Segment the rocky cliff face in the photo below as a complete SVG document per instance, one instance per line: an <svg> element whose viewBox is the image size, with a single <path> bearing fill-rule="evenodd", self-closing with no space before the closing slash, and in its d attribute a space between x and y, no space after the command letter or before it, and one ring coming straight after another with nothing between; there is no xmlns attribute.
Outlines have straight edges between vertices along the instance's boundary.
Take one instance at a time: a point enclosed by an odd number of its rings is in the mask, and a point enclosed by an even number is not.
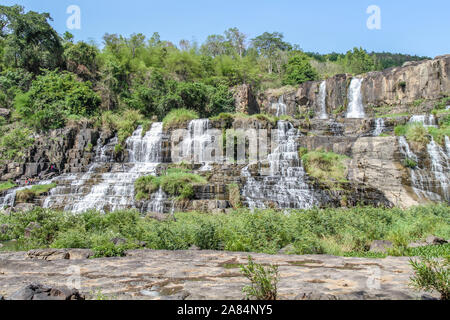
<svg viewBox="0 0 450 320"><path fill-rule="evenodd" d="M226 116L217 120L199 119L164 129L162 124L157 123L146 133L139 127L129 140L118 158L113 151L118 139L114 133L101 131L87 122L51 132L47 135L36 137L36 144L28 151L25 163L9 163L0 168L0 181L35 178L39 181L51 179L57 186L49 197L38 199L37 203L52 208L80 211L92 208L108 211L116 209L137 208L143 212L170 212L174 210L192 210L224 212L238 203L254 208L305 209L313 206L326 207L352 206L360 204L407 207L428 202L450 202L450 138L439 146L430 136L430 143L420 147L394 135L394 127L413 121L423 121L426 125L436 126L440 118L429 115L412 118L412 113L429 111L435 101L450 92L449 72L450 56L443 56L433 60L406 64L402 67L365 74L355 87L351 75L338 75L323 82L307 82L295 89L287 88L268 91L255 98L249 85L234 89L238 111L247 115ZM185 162L191 171L205 177L207 185L195 186L194 198L189 201L174 201L160 190L149 201L139 202L134 200L134 182L139 176L161 173L175 162L180 149L187 158ZM345 162L345 179L338 188L333 188L307 174L299 154L301 148L332 152L349 157ZM223 133L230 129L243 144L244 162L239 162L237 156L239 149L233 141L230 161L229 145L223 144ZM346 118L348 106L352 104L349 99L363 107L363 118ZM266 154L256 160L249 161L252 148L268 142ZM405 109L410 115L382 118L373 117L381 108L390 114ZM264 115L248 116L259 112L295 117L288 120L276 121ZM217 157L213 162L203 157L214 142L219 146L213 152ZM238 132L265 132L268 136L252 138ZM237 186L239 194L232 199L229 185ZM5 203L6 194L0 194L0 204ZM360 88L355 97L354 87ZM51 173L52 164L57 169ZM180 135L177 129L184 129Z"/></svg>
<svg viewBox="0 0 450 320"><path fill-rule="evenodd" d="M377 107L390 106L392 114L408 111L414 106L417 113L419 107L423 107L423 111L429 111L433 104L426 104L427 101L434 101L450 94L450 55L444 55L431 60L405 63L402 67L397 67L378 72L372 72L357 77L363 79L361 90L364 105L368 116L374 116ZM270 114L277 114L274 107L279 99L280 95L284 95L284 100L287 107L287 114L293 116L305 114L311 112L317 116L321 111L319 97L321 81L305 82L296 88L287 88L283 90L269 90L257 96L260 110ZM326 111L333 117L345 116L347 110L349 85L353 76L349 74L343 74L334 76L326 80ZM418 101L423 99L423 105L415 105Z"/></svg>

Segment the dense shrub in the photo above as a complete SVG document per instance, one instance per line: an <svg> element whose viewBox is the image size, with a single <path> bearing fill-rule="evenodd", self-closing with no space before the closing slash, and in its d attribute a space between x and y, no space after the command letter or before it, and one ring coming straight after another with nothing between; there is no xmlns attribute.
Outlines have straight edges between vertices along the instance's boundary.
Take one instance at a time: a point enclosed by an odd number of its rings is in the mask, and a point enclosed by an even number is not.
<svg viewBox="0 0 450 320"><path fill-rule="evenodd" d="M139 178L135 183L136 200L150 199L151 194L155 192L160 188L165 192L170 195L177 198L178 200L191 199L194 195L194 185L204 184L206 183L206 179L198 175L190 173L186 169L176 168L167 169L167 172L159 177L147 176Z"/></svg>
<svg viewBox="0 0 450 320"><path fill-rule="evenodd" d="M86 116L91 116L95 114L100 103L100 99L92 89L90 82L83 82L77 81L74 75L70 73L59 73L56 71L47 71L46 73L37 77L32 83L30 89L27 93L18 94L15 99L15 108L18 114L24 121L28 125L36 129L51 129L60 128L64 126L69 115Z"/></svg>
<svg viewBox="0 0 450 320"><path fill-rule="evenodd" d="M392 241L396 247L389 254L410 256L425 255L442 257L450 254L450 245L435 246L411 249L405 247L409 242L425 240L430 234L446 239L450 238L450 208L444 204L411 208L407 210L360 207L349 209L326 209L294 210L287 214L272 210L238 210L226 215L211 215L192 212L175 214L176 220L160 222L149 218L142 218L137 211L117 211L106 215L92 210L78 215L37 208L29 212L0 215L0 225L5 224L9 226L6 234L0 234L0 241L18 239L18 250L52 247L60 248L67 247L94 248L99 255L108 255L121 254L128 248L135 248L139 241L146 241L146 248L174 250L187 249L194 244L203 249L221 249L230 251L276 253L289 244L293 245L292 253L301 254L328 254L350 256L385 257L381 254L374 255L368 252L372 241L383 239ZM118 247L110 244L112 237L125 239L126 243ZM29 228L31 224L38 224L39 228L32 228L30 236L25 238L25 229Z"/></svg>

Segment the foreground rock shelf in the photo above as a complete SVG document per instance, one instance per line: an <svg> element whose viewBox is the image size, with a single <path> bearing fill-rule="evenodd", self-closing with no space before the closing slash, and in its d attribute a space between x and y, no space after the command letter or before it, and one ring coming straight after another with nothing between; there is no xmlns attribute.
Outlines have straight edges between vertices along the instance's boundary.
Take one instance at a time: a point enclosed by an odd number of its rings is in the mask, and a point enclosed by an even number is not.
<svg viewBox="0 0 450 320"><path fill-rule="evenodd" d="M15 253L0 253L0 294L8 298L21 289L33 283L41 283L47 286L62 287L67 285L67 281L74 278L74 271L79 270L81 277L81 292L88 298L95 298L95 294L99 293L111 299L158 300L223 300L239 300L245 298L241 290L248 282L240 273L238 265L247 262L248 253L240 253L205 251L163 251L142 250L128 252L124 258L84 259L90 255L78 251L74 255L67 251L29 255L23 252ZM438 298L438 295L430 295L415 291L408 287L409 278L413 275L407 258L391 257L383 259L349 258L318 255L310 255L304 256L251 254L257 263L278 265L280 273L279 298L283 300L327 300L332 299L371 300L385 299L392 300Z"/></svg>

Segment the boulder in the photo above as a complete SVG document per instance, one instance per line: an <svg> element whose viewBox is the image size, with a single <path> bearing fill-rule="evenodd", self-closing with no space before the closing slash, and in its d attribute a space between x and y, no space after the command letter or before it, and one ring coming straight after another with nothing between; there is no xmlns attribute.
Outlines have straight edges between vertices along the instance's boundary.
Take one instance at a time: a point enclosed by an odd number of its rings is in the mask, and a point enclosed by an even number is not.
<svg viewBox="0 0 450 320"><path fill-rule="evenodd" d="M415 242L409 243L407 247L410 248L416 248L428 246L428 243L424 242L422 242L418 241L420 242Z"/></svg>
<svg viewBox="0 0 450 320"><path fill-rule="evenodd" d="M293 245L291 244L288 245L280 250L278 253L279 254L289 254L293 253L295 249Z"/></svg>
<svg viewBox="0 0 450 320"><path fill-rule="evenodd" d="M55 288L48 287L41 284L33 283L19 290L12 295L8 300L85 300L85 297L80 294L78 290L74 289L68 289L67 287Z"/></svg>
<svg viewBox="0 0 450 320"><path fill-rule="evenodd" d="M11 113L9 109L1 108L0 109L0 116L6 118L8 118L10 114Z"/></svg>
<svg viewBox="0 0 450 320"><path fill-rule="evenodd" d="M31 203L19 203L14 207L13 211L16 212L27 212L32 210L37 206Z"/></svg>
<svg viewBox="0 0 450 320"><path fill-rule="evenodd" d="M429 236L428 238L427 236L426 243L429 245L442 245L448 243L446 240L435 236Z"/></svg>
<svg viewBox="0 0 450 320"><path fill-rule="evenodd" d="M68 249L68 255L69 255L68 259L73 260L83 260L91 258L93 255L94 257L94 253L92 250L88 249Z"/></svg>
<svg viewBox="0 0 450 320"><path fill-rule="evenodd" d="M36 260L54 261L57 260L65 260L70 258L70 255L67 249L39 249L37 250L32 250L28 251L27 255L27 259Z"/></svg>
<svg viewBox="0 0 450 320"><path fill-rule="evenodd" d="M4 245L0 243L0 247L1 249Z"/></svg>
<svg viewBox="0 0 450 320"><path fill-rule="evenodd" d="M394 247L392 242L384 240L376 240L374 241L373 241L370 248L370 252L381 253L387 253L387 249L391 249Z"/></svg>

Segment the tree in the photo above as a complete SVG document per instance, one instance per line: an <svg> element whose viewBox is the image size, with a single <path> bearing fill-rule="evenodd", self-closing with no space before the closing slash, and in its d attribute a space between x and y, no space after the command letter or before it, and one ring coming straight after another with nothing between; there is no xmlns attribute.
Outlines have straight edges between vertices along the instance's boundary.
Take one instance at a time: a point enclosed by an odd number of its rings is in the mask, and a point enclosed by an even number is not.
<svg viewBox="0 0 450 320"><path fill-rule="evenodd" d="M360 74L376 70L375 59L368 54L364 49L360 48L359 49L355 47L352 51L348 51L343 58L338 58L338 63L342 64L347 72L355 74Z"/></svg>
<svg viewBox="0 0 450 320"><path fill-rule="evenodd" d="M5 62L16 67L21 67L37 75L42 68L52 69L63 66L63 49L60 38L56 31L51 27L48 21L52 20L48 13L38 13L31 11L24 13L24 7L16 5L11 7L4 6L0 6L0 33L5 42L4 56Z"/></svg>
<svg viewBox="0 0 450 320"><path fill-rule="evenodd" d="M131 50L133 60L136 56L136 51L144 46L145 37L146 36L141 33L137 33L139 34L132 34L129 39L126 39L125 41L128 46Z"/></svg>
<svg viewBox="0 0 450 320"><path fill-rule="evenodd" d="M85 80L93 79L96 75L98 70L98 64L97 60L99 52L97 48L82 41L75 44L70 43L66 44L64 55L66 62L67 70L76 74Z"/></svg>
<svg viewBox="0 0 450 320"><path fill-rule="evenodd" d="M244 34L240 32L238 28L231 28L226 31L225 32L225 36L227 40L239 55L241 57L242 57L245 51L246 47L246 40L247 36Z"/></svg>
<svg viewBox="0 0 450 320"><path fill-rule="evenodd" d="M226 53L227 49L227 44L224 36L220 35L211 35L209 36L208 36L204 44L202 45L201 50L203 54L208 55L214 57L218 56L223 55Z"/></svg>
<svg viewBox="0 0 450 320"><path fill-rule="evenodd" d="M29 125L38 130L56 129L64 126L68 115L83 116L91 116L95 114L100 103L100 99L92 89L90 83L77 81L75 76L69 72L59 73L56 71L48 71L38 77L32 83L30 89L27 93L17 95L15 99L15 108L19 116Z"/></svg>
<svg viewBox="0 0 450 320"><path fill-rule="evenodd" d="M273 73L273 63L278 51L288 51L292 49L292 46L288 43L283 41L284 36L280 33L276 32L272 33L265 32L265 33L253 39L252 40L252 44L254 48L258 51L258 53L268 58L269 62L269 73Z"/></svg>
<svg viewBox="0 0 450 320"><path fill-rule="evenodd" d="M315 80L318 78L318 74L311 65L308 58L305 54L301 53L297 53L289 59L288 63L284 67L283 85L297 85L307 81Z"/></svg>

